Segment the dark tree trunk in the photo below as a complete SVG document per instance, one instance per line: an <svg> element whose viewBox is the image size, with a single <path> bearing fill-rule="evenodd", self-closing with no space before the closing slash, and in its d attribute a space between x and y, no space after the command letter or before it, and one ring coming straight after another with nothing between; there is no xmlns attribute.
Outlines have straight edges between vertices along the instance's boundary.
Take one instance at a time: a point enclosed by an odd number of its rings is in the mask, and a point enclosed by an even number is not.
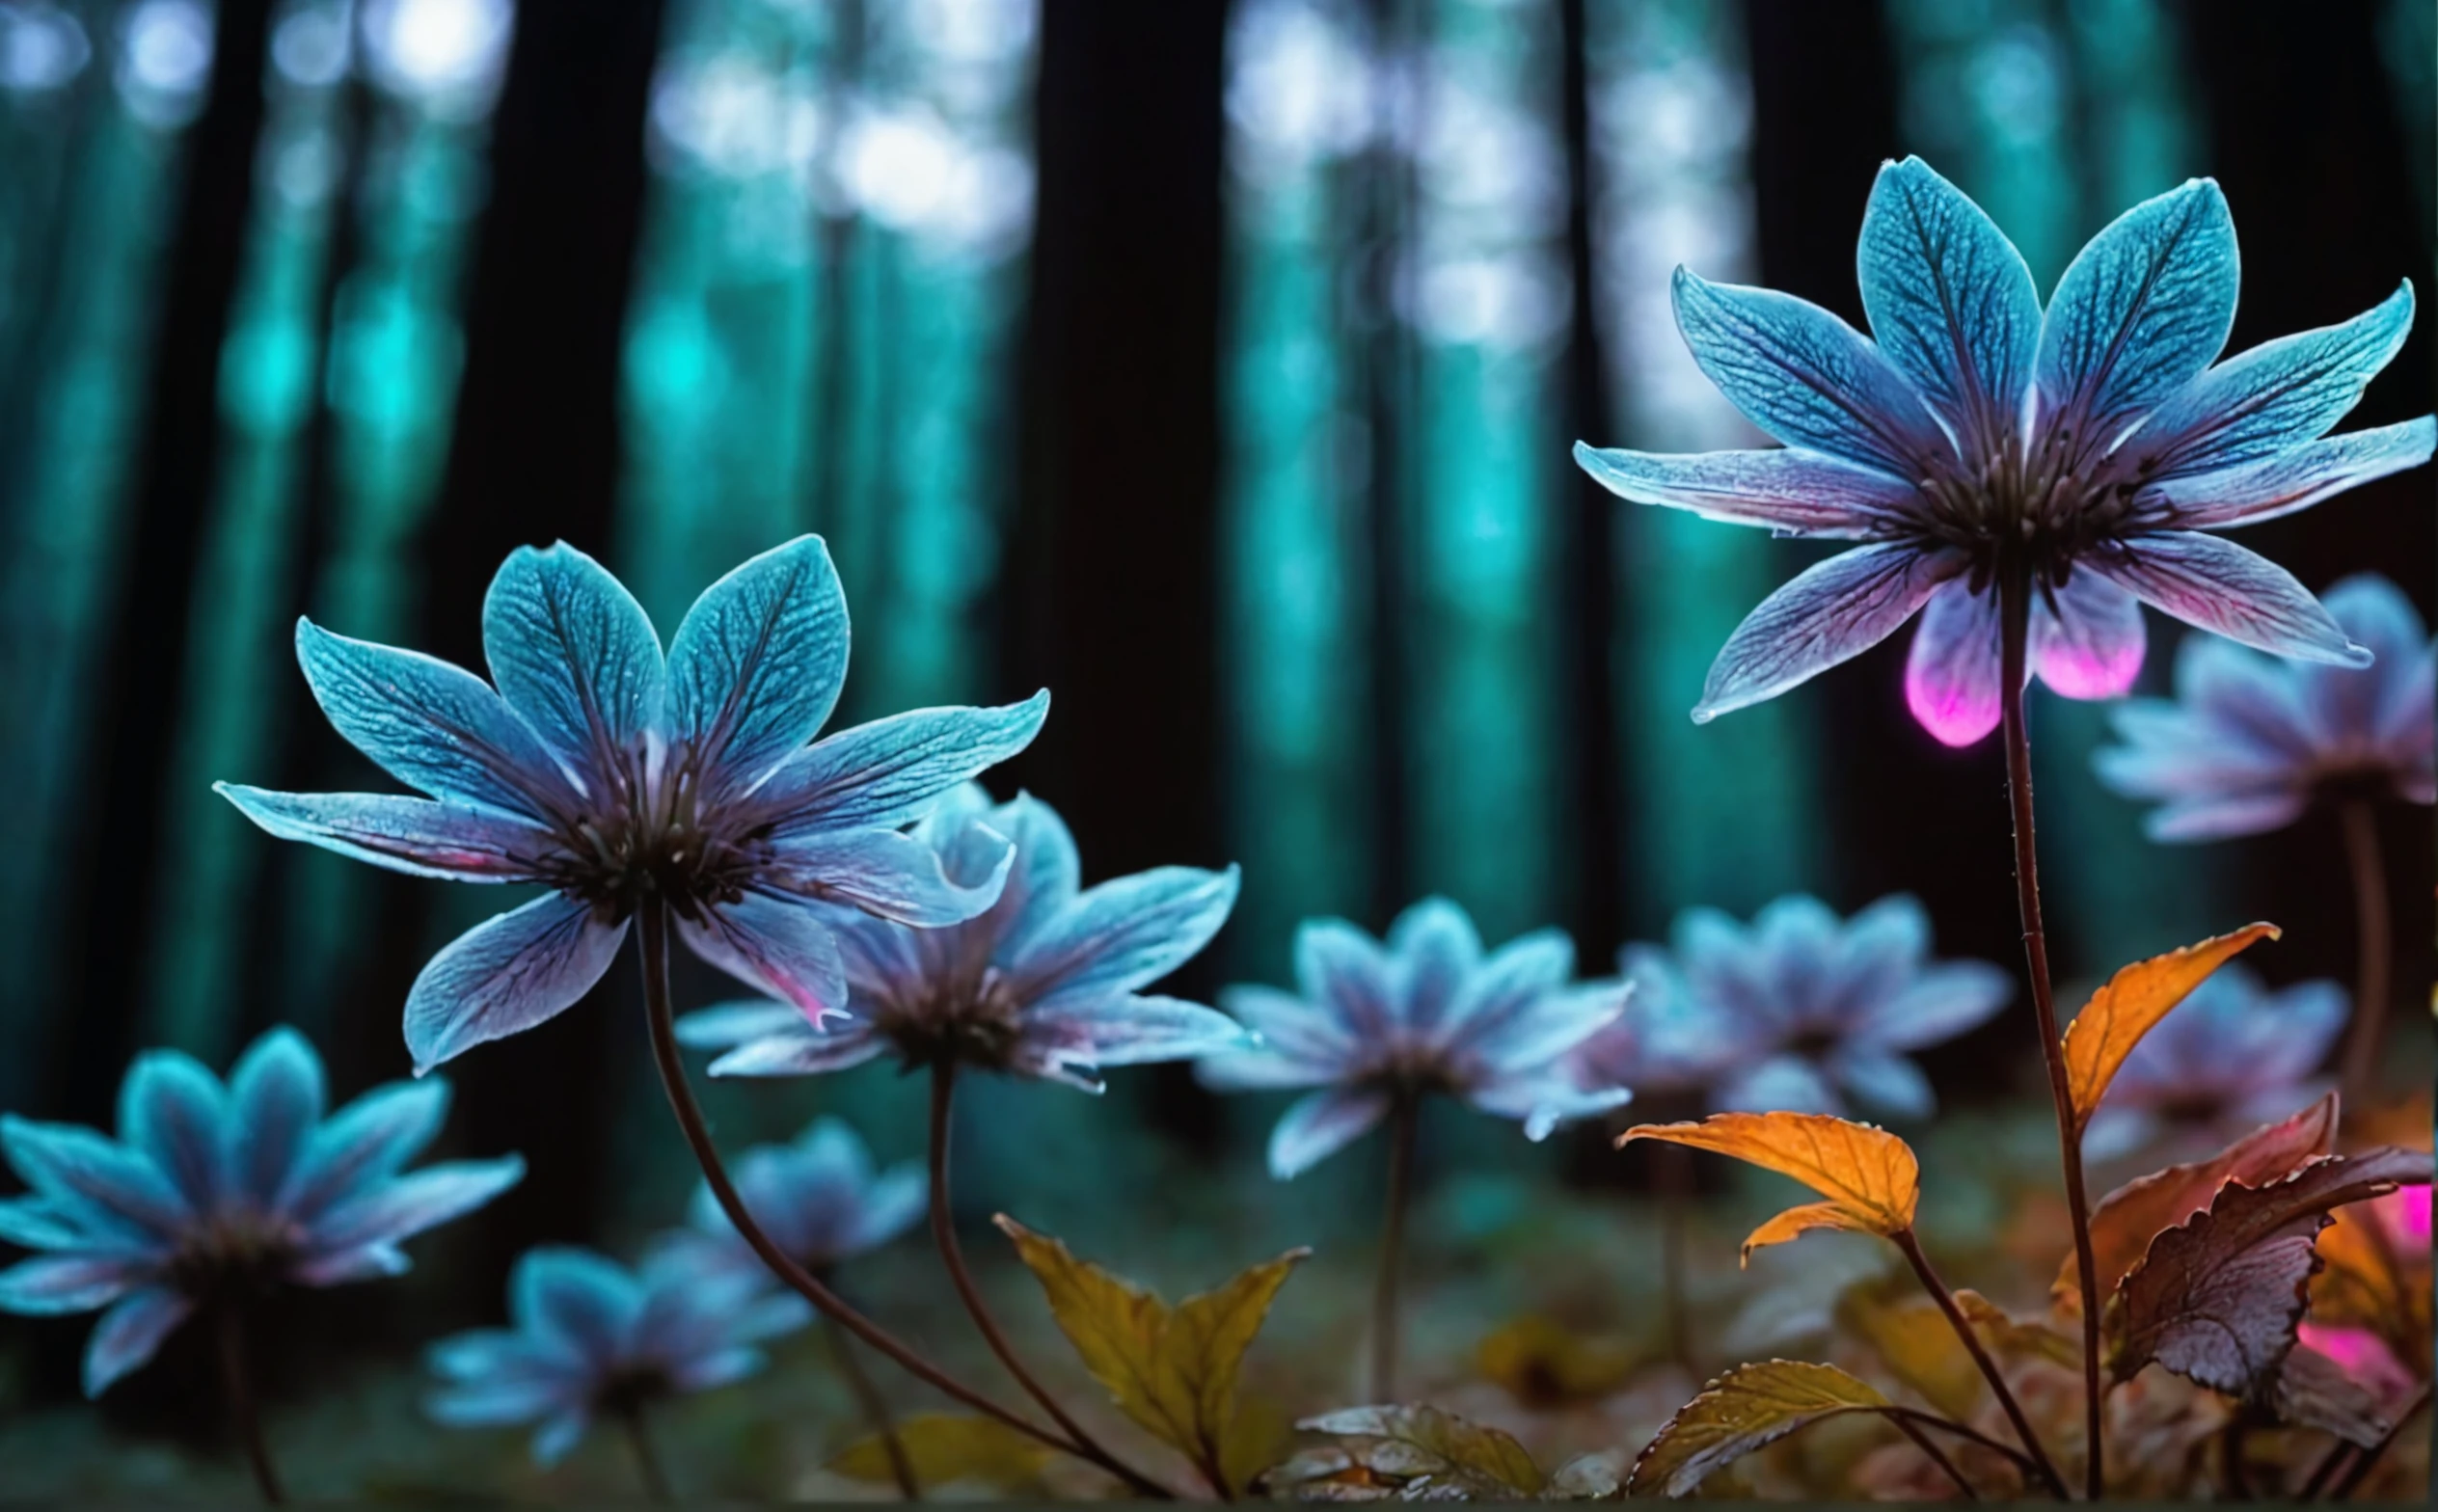
<svg viewBox="0 0 2438 1512"><path fill-rule="evenodd" d="M263 73L271 0L222 0L204 107L186 132L184 173L161 268L166 281L152 359L135 483L118 541L125 556L110 605L94 682L91 722L62 930L68 964L53 1012L67 1025L48 1096L61 1110L82 1118L106 1110L137 1031L163 879L160 848L179 714L184 703L186 648L195 583L221 457L220 362L252 222L256 155L264 115Z"/></svg>

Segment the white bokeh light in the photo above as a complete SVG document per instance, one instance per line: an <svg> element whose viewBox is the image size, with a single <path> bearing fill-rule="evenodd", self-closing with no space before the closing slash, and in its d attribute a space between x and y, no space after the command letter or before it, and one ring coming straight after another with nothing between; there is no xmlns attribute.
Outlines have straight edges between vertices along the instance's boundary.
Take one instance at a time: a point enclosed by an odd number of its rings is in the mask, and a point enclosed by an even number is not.
<svg viewBox="0 0 2438 1512"><path fill-rule="evenodd" d="M0 90L32 94L57 89L71 81L91 60L91 45L83 28L74 16L48 4L0 6Z"/></svg>
<svg viewBox="0 0 2438 1512"><path fill-rule="evenodd" d="M387 91L416 101L431 114L446 119L467 119L486 112L497 93L514 25L515 10L512 0L370 0L364 16L364 37L371 71Z"/></svg>
<svg viewBox="0 0 2438 1512"><path fill-rule="evenodd" d="M1256 159L1239 165L1253 172L1271 167L1292 170L1353 153L1364 147L1372 129L1374 89L1367 60L1327 12L1301 0L1274 0L1248 8L1233 29L1226 107L1245 154Z"/></svg>
<svg viewBox="0 0 2438 1512"><path fill-rule="evenodd" d="M212 13L197 0L143 0L123 14L116 79L129 111L147 124L167 130L184 124L200 109L212 60L214 30Z"/></svg>
<svg viewBox="0 0 2438 1512"><path fill-rule="evenodd" d="M271 47L272 62L282 76L294 84L309 88L323 88L339 82L350 67L352 7L344 0L298 8L283 18L274 33Z"/></svg>

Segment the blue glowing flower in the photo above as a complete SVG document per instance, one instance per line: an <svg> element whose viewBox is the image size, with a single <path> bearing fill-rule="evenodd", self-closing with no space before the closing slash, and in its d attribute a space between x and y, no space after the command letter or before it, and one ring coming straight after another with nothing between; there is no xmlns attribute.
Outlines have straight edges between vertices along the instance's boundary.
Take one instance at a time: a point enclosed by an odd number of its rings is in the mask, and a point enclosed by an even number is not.
<svg viewBox="0 0 2438 1512"><path fill-rule="evenodd" d="M2367 670L2271 661L2224 642L2193 637L2178 653L2175 700L2140 699L2112 712L2122 745L2098 751L2094 761L2104 783L2126 796L2162 802L2147 821L2149 834L2161 841L2194 841L2265 832L2290 824L2320 795L2390 796L2425 806L2438 797L2438 722L2433 722L2433 690L2438 685L2438 652L2411 603L2389 579L2367 573L2346 579L2327 592L2326 607L2347 634L2378 657Z"/></svg>
<svg viewBox="0 0 2438 1512"><path fill-rule="evenodd" d="M1714 908L1688 909L1675 920L1670 950L1640 946L1627 957L1628 978L1662 1001L1689 1005L1660 1046L1678 1069L1678 1085L1705 1080L1719 1108L1844 1114L1847 1093L1889 1116L1927 1117L1937 1106L1930 1084L1905 1052L1950 1039L1990 1018L2014 993L2010 975L1980 961L1932 961L1930 922L1914 898L1892 894L1844 921L1815 898L1790 894L1768 904L1747 928ZM1607 1049L1596 1041L1586 1049L1596 1066Z"/></svg>
<svg viewBox="0 0 2438 1512"><path fill-rule="evenodd" d="M551 895L481 924L438 954L416 981L405 1011L405 1037L419 1074L473 1046L536 1026L575 1003L608 969L637 906L653 898L674 909L678 931L700 957L818 1020L842 1007L847 987L837 940L810 903L822 899L917 926L960 923L994 902L1010 851L951 882L932 850L898 831L958 784L1024 748L1043 721L1048 695L1002 708L909 711L806 744L827 719L843 682L849 643L846 605L824 542L808 535L747 561L705 590L680 625L665 656L643 610L598 562L568 546L513 552L493 580L484 608L484 642L496 688L447 662L298 625L298 657L317 700L339 733L427 799L383 795L289 795L221 783L217 789L265 830L413 875L479 882L543 882Z"/></svg>
<svg viewBox="0 0 2438 1512"><path fill-rule="evenodd" d="M1217 1091L1314 1089L1287 1111L1273 1132L1267 1155L1274 1177L1291 1179L1382 1121L1399 1099L1444 1092L1496 1117L1523 1120L1529 1138L1543 1139L1558 1122L1623 1105L1632 1094L1619 1086L1583 1090L1571 1076L1567 1054L1621 1013L1631 989L1618 982L1570 986L1574 949L1563 932L1542 929L1486 955L1469 915L1452 902L1431 897L1404 910L1382 942L1340 919L1307 920L1295 935L1297 994L1251 985L1229 989L1222 1004L1263 1041L1258 1048L1212 1056L1196 1066L1201 1081Z"/></svg>
<svg viewBox="0 0 2438 1512"><path fill-rule="evenodd" d="M444 1080L377 1088L325 1119L324 1067L304 1037L284 1027L265 1034L245 1052L226 1084L186 1054L157 1049L137 1057L122 1084L116 1141L84 1127L0 1118L0 1149L32 1192L0 1202L0 1239L41 1253L0 1273L0 1310L41 1316L106 1309L84 1356L84 1389L91 1397L149 1360L163 1339L202 1306L272 1283L324 1286L400 1274L411 1263L399 1247L406 1239L482 1205L522 1178L524 1162L514 1155L405 1170L440 1130L449 1096Z"/></svg>
<svg viewBox="0 0 2438 1512"><path fill-rule="evenodd" d="M1619 980L1631 987L1620 1016L1580 1043L1567 1057L1579 1084L1588 1088L1624 1086L1645 1094L1707 1092L1748 1055L1741 1021L1698 998L1663 946L1632 942L1619 951Z"/></svg>
<svg viewBox="0 0 2438 1512"><path fill-rule="evenodd" d="M2085 1128L2085 1156L2102 1160L2167 1139L2213 1150L2255 1126L2288 1117L2324 1094L2328 1083L2313 1077L2347 1018L2348 994L2332 981L2310 981L2272 992L2243 964L2221 966L2149 1032L2127 1058Z"/></svg>
<svg viewBox="0 0 2438 1512"><path fill-rule="evenodd" d="M1583 467L1623 498L1789 534L1867 542L1808 569L1759 605L1720 650L1693 716L1697 722L1773 697L1870 648L1923 609L1906 678L1911 710L1939 741L1968 745L2000 722L1998 578L2018 572L2033 586L2026 669L2070 698L2114 697L2129 688L2145 650L2140 603L2243 644L2299 659L2358 667L2370 658L2292 577L2256 554L2202 531L2266 521L2429 458L2438 428L2432 418L2328 437L2406 338L2414 305L2409 284L2355 320L2269 341L2213 366L2233 322L2239 272L2233 223L2216 183L2199 179L2132 207L2094 238L2064 272L2045 313L2022 257L1980 208L1917 158L1883 167L1866 210L1856 261L1875 342L1821 308L1781 293L1674 276L1675 313L1686 341L1713 383L1784 449L1667 456L1577 446Z"/></svg>
<svg viewBox="0 0 2438 1512"><path fill-rule="evenodd" d="M593 1251L570 1247L540 1247L523 1255L509 1282L512 1328L469 1331L438 1341L428 1352L429 1366L446 1384L425 1402L430 1415L445 1425L466 1427L539 1422L531 1453L544 1466L564 1458L599 1415L626 1415L660 1397L712 1389L748 1377L768 1364L761 1343L802 1327L814 1314L802 1298L770 1288L765 1276L699 1269L682 1251L666 1250L633 1271Z"/></svg>
<svg viewBox="0 0 2438 1512"><path fill-rule="evenodd" d="M767 1235L793 1259L816 1274L890 1242L921 1219L928 1200L929 1178L919 1163L908 1162L878 1172L862 1140L842 1120L826 1117L812 1121L791 1145L753 1147L734 1164L734 1181L748 1209ZM768 1276L767 1269L727 1218L706 1182L698 1186L690 1209L688 1228L670 1237L670 1246L687 1251L705 1271L735 1271L757 1281Z"/></svg>
<svg viewBox="0 0 2438 1512"><path fill-rule="evenodd" d="M909 1066L957 1064L1053 1080L1097 1093L1097 1067L1193 1058L1249 1042L1237 1023L1208 1007L1138 991L1200 952L1225 922L1238 890L1237 872L1161 867L1078 890L1078 854L1068 829L1050 806L1025 795L994 807L980 787L968 785L938 806L909 837L954 884L1006 873L996 904L962 924L916 930L834 908L824 911L845 953L854 1021L819 1034L779 1004L745 1002L705 1009L679 1021L679 1038L693 1047L728 1050L710 1067L714 1075L788 1076L839 1070L894 1051Z"/></svg>

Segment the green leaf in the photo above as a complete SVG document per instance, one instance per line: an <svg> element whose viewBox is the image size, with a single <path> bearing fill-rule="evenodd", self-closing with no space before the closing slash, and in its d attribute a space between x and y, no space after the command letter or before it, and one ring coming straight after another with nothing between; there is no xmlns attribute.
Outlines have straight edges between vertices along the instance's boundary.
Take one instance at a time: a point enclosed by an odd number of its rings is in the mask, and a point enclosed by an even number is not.
<svg viewBox="0 0 2438 1512"><path fill-rule="evenodd" d="M1289 1270L1311 1252L1299 1249L1246 1270L1213 1291L1189 1296L1172 1310L1155 1295L1074 1256L1061 1241L1035 1232L1003 1214L995 1220L1041 1282L1055 1318L1087 1367L1126 1416L1188 1458L1216 1489L1233 1491L1232 1467L1261 1454L1254 1445L1237 1446L1236 1385L1242 1359Z"/></svg>
<svg viewBox="0 0 2438 1512"><path fill-rule="evenodd" d="M1629 1495L1679 1498L1692 1494L1707 1475L1814 1422L1848 1412L1877 1412L1892 1405L1883 1393L1858 1378L1830 1365L1775 1360L1733 1368L1680 1409L1638 1458L1628 1478Z"/></svg>
<svg viewBox="0 0 2438 1512"><path fill-rule="evenodd" d="M1890 1373L1947 1417L1971 1420L1986 1390L1980 1371L1938 1307L1912 1287L1910 1276L1868 1279L1849 1287L1835 1305L1834 1319L1842 1329L1870 1345Z"/></svg>
<svg viewBox="0 0 2438 1512"><path fill-rule="evenodd" d="M928 1489L963 1481L1014 1492L1039 1492L1042 1472L1052 1452L1044 1444L991 1418L947 1414L924 1414L907 1418L897 1423L897 1435L919 1484ZM877 1435L853 1443L828 1462L830 1472L855 1480L885 1484L895 1480L886 1446Z"/></svg>
<svg viewBox="0 0 2438 1512"><path fill-rule="evenodd" d="M1355 1464L1376 1475L1405 1481L1423 1478L1480 1498L1538 1497L1547 1481L1524 1445L1502 1430L1470 1422L1427 1404L1351 1407L1304 1420L1299 1427L1338 1438Z"/></svg>

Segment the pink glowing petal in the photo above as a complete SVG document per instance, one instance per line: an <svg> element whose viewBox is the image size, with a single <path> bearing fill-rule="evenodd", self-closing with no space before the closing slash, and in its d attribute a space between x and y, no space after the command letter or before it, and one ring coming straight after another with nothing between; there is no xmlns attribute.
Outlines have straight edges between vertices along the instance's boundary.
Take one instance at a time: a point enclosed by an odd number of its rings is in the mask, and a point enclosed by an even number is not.
<svg viewBox="0 0 2438 1512"><path fill-rule="evenodd" d="M1909 655L1906 683L1909 706L1919 722L1944 744L1960 747L1971 744L1988 735L2000 722L2000 652L1996 595L1992 592L1975 593L1962 580L1942 586L1928 603Z"/></svg>
<svg viewBox="0 0 2438 1512"><path fill-rule="evenodd" d="M2430 1252L2432 1240L2432 1188L2427 1185L2402 1188L2370 1204L2379 1226L2386 1234L2392 1247L2410 1257L2426 1257Z"/></svg>
<svg viewBox="0 0 2438 1512"><path fill-rule="evenodd" d="M2388 1402L2413 1388L2415 1380L2409 1369L2398 1360L2389 1345L2372 1330L2349 1325L2325 1325L2306 1320L2298 1327L2298 1343L2334 1361L2348 1378Z"/></svg>
<svg viewBox="0 0 2438 1512"><path fill-rule="evenodd" d="M2130 689L2143 663L2146 636L2138 599L2094 572L2078 572L2053 594L2054 609L2047 598L2036 599L2031 629L2033 665L2044 683L2062 696L2079 699L2119 698Z"/></svg>

